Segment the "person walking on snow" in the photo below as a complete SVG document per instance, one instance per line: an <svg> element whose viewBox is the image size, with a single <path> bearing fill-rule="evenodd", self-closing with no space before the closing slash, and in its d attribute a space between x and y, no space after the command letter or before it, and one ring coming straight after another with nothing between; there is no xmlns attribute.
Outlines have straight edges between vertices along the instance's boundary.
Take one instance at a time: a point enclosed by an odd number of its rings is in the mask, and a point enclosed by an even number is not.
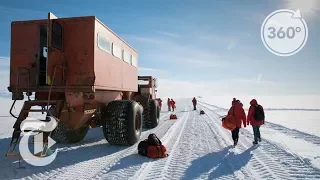
<svg viewBox="0 0 320 180"><path fill-rule="evenodd" d="M246 116L242 103L238 100L236 100L232 102L232 106L227 113L234 116L236 121L236 127L235 129L231 131L232 135L232 138L234 142L234 148L237 144L239 139L239 129L242 128L242 124L241 126L242 122L245 128L247 124L246 121Z"/></svg>
<svg viewBox="0 0 320 180"><path fill-rule="evenodd" d="M171 111L171 102L170 98L168 98L167 103L168 107L168 111Z"/></svg>
<svg viewBox="0 0 320 180"><path fill-rule="evenodd" d="M159 100L160 112L162 108L162 99L159 99Z"/></svg>
<svg viewBox="0 0 320 180"><path fill-rule="evenodd" d="M260 127L260 126L264 124L264 111L262 106L257 103L256 99L252 99L250 102L250 106L247 119L247 125L251 124L253 129L254 137L253 145L254 144L258 144L258 141L261 142Z"/></svg>
<svg viewBox="0 0 320 180"><path fill-rule="evenodd" d="M171 101L171 105L173 110L172 110L173 112L176 107L175 102L172 98Z"/></svg>
<svg viewBox="0 0 320 180"><path fill-rule="evenodd" d="M194 108L194 110L196 110L197 100L196 101L195 96L192 101Z"/></svg>

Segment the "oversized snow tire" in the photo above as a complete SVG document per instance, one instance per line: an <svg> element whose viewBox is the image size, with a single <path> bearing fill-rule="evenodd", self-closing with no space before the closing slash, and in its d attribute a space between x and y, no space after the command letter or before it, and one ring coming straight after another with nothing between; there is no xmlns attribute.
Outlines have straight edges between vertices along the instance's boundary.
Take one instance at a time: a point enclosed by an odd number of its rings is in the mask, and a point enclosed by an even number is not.
<svg viewBox="0 0 320 180"><path fill-rule="evenodd" d="M159 121L159 119L157 113L158 111L157 104L156 100L150 100L148 106L148 108L144 110L144 126L147 128L154 128L158 125Z"/></svg>
<svg viewBox="0 0 320 180"><path fill-rule="evenodd" d="M81 141L86 135L89 129L89 125L85 125L79 129L77 130L72 130L68 128L61 122L59 122L56 128L56 129L53 130L50 137L58 143L77 143ZM55 116L54 109L55 111L55 106L52 106L49 108L51 116Z"/></svg>
<svg viewBox="0 0 320 180"><path fill-rule="evenodd" d="M157 119L161 118L160 117L160 113L161 109L160 110L160 106L157 102Z"/></svg>
<svg viewBox="0 0 320 180"><path fill-rule="evenodd" d="M114 145L132 145L139 141L141 135L142 129L142 107L138 103L134 101L124 100L119 100L117 101L113 101L108 104L102 112L103 116L102 115L103 121L103 130L104 136L108 143Z"/></svg>
<svg viewBox="0 0 320 180"><path fill-rule="evenodd" d="M54 140L59 143L77 143L84 139L89 129L89 127L90 126L86 125L77 130L72 130L66 127L63 123L59 122L58 125L55 130L53 130L50 137Z"/></svg>

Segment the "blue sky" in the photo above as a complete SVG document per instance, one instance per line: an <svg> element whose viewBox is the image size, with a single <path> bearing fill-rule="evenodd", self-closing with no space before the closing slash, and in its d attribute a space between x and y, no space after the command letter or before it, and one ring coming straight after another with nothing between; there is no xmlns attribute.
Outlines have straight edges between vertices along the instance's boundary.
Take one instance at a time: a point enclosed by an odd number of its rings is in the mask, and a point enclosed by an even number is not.
<svg viewBox="0 0 320 180"><path fill-rule="evenodd" d="M8 58L10 51L10 22L16 20L42 19L46 17L49 11L60 17L95 15L103 22L135 48L139 54L139 72L143 75L153 75L159 78L159 94L165 96L221 95L226 94L265 95L320 94L320 48L320 40L318 32L320 25L320 3L316 0L263 0L259 1L253 0L212 0L148 1L137 0L133 1L107 1L97 0L93 3L83 0L73 0L63 1L59 0L48 2L33 0L25 4L26 1L11 0L13 1L2 1L0 5L0 54L0 70L6 70L8 66ZM294 10L299 8L309 27L309 36L307 44L302 51L292 57L278 57L268 51L264 46L260 37L260 29L264 19L271 12L282 8L288 8ZM6 88L8 82L8 78L4 77L4 82Z"/></svg>

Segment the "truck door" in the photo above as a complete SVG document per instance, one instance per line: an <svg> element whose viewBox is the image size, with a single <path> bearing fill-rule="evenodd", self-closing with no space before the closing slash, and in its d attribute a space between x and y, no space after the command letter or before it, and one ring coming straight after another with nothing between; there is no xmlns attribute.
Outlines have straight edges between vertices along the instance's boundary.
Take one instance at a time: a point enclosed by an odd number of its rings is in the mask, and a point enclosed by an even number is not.
<svg viewBox="0 0 320 180"><path fill-rule="evenodd" d="M65 72L63 68L66 66L64 66L63 51L63 29L62 20L60 20L54 15L50 12L48 14L48 29L47 58L46 84L49 85L61 86L64 85L64 74Z"/></svg>

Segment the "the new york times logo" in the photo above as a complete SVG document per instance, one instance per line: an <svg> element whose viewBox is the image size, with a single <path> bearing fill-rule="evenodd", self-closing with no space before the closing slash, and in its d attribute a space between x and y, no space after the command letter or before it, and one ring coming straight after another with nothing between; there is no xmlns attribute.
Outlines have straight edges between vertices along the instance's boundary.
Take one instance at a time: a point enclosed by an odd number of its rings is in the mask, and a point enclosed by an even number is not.
<svg viewBox="0 0 320 180"><path fill-rule="evenodd" d="M45 166L51 163L55 160L58 150L57 148L54 153L48 156L36 156L36 154L44 154L47 149L48 149L56 143L54 140L49 137L48 138L47 143L43 143L43 139L44 137L42 132L50 132L54 130L57 126L57 121L52 117L47 117L51 120L49 122L41 121L37 119L32 118L28 118L22 122L20 126L21 130L23 133L23 136L19 144L19 149L21 156L27 163L32 165L35 166ZM34 137L34 153L30 152L30 150L28 145L29 137L33 135ZM26 130L31 130L28 132L24 132ZM42 133L36 132L34 131L39 131Z"/></svg>

